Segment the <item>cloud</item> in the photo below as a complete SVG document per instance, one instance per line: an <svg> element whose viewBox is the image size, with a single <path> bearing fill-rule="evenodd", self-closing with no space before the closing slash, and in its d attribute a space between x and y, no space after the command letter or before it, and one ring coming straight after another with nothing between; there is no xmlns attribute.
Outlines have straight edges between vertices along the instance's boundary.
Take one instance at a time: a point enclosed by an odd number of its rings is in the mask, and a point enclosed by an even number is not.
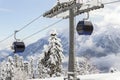
<svg viewBox="0 0 120 80"><path fill-rule="evenodd" d="M104 6L104 8L96 10L90 12L90 19L96 23L102 26L108 24L120 25L120 18L117 17L120 16L120 6L118 6L120 3L115 3L113 4L109 4ZM66 17L64 16L68 15L68 11L66 12L65 12L61 14L57 15L57 17ZM102 1L102 3L106 3L111 2L116 0L104 0L106 1ZM60 0L60 2L65 2L70 0ZM85 1L86 3L86 0Z"/></svg>
<svg viewBox="0 0 120 80"><path fill-rule="evenodd" d="M95 11L91 11L90 13L92 18L90 18L94 20L93 21L102 26L105 25L111 24L112 25L120 25L120 18L117 16L120 16L120 7L119 5L118 7L119 3L113 3L115 4L104 5L106 6L102 9L97 10ZM108 2L112 2L110 1L105 1ZM98 19L99 21L97 21ZM99 20L99 19L100 19L101 20Z"/></svg>
<svg viewBox="0 0 120 80"><path fill-rule="evenodd" d="M97 65L98 68L108 67L106 68L110 69L111 67L116 68L119 70L120 70L120 63L119 65L120 57L120 53L116 54L113 54L99 58L92 58L91 60L93 64Z"/></svg>

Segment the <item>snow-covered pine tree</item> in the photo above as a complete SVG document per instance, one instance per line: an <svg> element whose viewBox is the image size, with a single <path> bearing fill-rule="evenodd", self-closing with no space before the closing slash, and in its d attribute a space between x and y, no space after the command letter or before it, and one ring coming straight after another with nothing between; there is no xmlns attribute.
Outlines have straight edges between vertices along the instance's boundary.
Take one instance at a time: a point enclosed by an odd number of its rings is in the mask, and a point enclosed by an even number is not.
<svg viewBox="0 0 120 80"><path fill-rule="evenodd" d="M24 69L23 58L17 54L14 55L14 61L13 59L14 63L14 72L13 79L16 80L26 80L28 78L27 73Z"/></svg>
<svg viewBox="0 0 120 80"><path fill-rule="evenodd" d="M14 56L14 64L17 69L19 65L19 56L20 55L16 54Z"/></svg>
<svg viewBox="0 0 120 80"><path fill-rule="evenodd" d="M44 66L44 64L43 66L40 59L38 62L38 69L37 67L38 73L38 78L43 78L48 77L47 70Z"/></svg>
<svg viewBox="0 0 120 80"><path fill-rule="evenodd" d="M24 57L20 56L19 64L21 65L19 65L21 70L23 71L24 69L24 63L23 58Z"/></svg>
<svg viewBox="0 0 120 80"><path fill-rule="evenodd" d="M7 76L6 67L6 61L2 61L4 62L1 62L1 79L0 77L1 80L5 80Z"/></svg>
<svg viewBox="0 0 120 80"><path fill-rule="evenodd" d="M96 67L96 66L91 63L89 58L85 57L82 57L78 59L80 60L76 63L77 67L77 74L80 75L92 74L99 73L99 71Z"/></svg>
<svg viewBox="0 0 120 80"><path fill-rule="evenodd" d="M27 75L29 74L28 62L26 61L24 61L24 70Z"/></svg>
<svg viewBox="0 0 120 80"><path fill-rule="evenodd" d="M26 72L24 68L23 58L20 56L16 54L15 54L13 58L10 56L9 56L7 61L5 61L1 62L0 73L1 71L0 76L0 80L27 80L28 77L27 73L28 72L28 68L27 67L27 72Z"/></svg>
<svg viewBox="0 0 120 80"><path fill-rule="evenodd" d="M8 57L8 60L6 64L6 72L7 72L6 76L6 80L12 80L14 75L14 68L13 61L12 57Z"/></svg>
<svg viewBox="0 0 120 80"><path fill-rule="evenodd" d="M42 71L43 67L43 64L42 66L41 61L40 59L38 62L38 67L37 68L38 72L38 76L39 78L43 78L43 75L42 77L43 73L43 69Z"/></svg>
<svg viewBox="0 0 120 80"><path fill-rule="evenodd" d="M31 79L35 78L34 71L34 66L33 61L34 61L32 57L31 57L29 61L29 65L28 63L29 67L28 65L29 71L29 75Z"/></svg>
<svg viewBox="0 0 120 80"><path fill-rule="evenodd" d="M61 40L57 37L57 32L54 30L55 31L51 32L49 40L49 44L44 47L44 56L42 60L41 58L41 64L44 65L45 68L47 68L49 76L51 77L54 76L60 76L60 73L63 71L61 70L62 64L62 60L64 56L63 55L63 49L61 44Z"/></svg>

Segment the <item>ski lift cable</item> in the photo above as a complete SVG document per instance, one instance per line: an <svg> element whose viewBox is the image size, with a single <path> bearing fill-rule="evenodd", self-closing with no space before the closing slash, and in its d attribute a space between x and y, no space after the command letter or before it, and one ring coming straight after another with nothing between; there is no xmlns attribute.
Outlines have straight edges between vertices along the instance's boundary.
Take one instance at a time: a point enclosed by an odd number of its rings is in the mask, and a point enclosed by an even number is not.
<svg viewBox="0 0 120 80"><path fill-rule="evenodd" d="M42 29L28 36L21 41L23 41L39 33L45 30L58 23L62 21L64 19L62 19L58 20L58 21L53 23Z"/></svg>
<svg viewBox="0 0 120 80"><path fill-rule="evenodd" d="M21 31L22 30L34 22L38 19L43 16L43 14L39 16L24 26L20 29L17 31ZM14 35L14 33L12 34L0 41L0 43L4 42L5 41ZM116 3L120 2L120 0L116 0L118 1L106 2L108 3L103 3L104 5Z"/></svg>
<svg viewBox="0 0 120 80"><path fill-rule="evenodd" d="M52 26L57 23L61 21L62 19L61 20L50 25L46 27L41 30L40 30L37 32L36 32L29 36L23 39L24 40L25 40L41 32L45 30L51 26ZM116 3L120 2L120 0L116 0L118 1L106 2L108 3L103 3L104 5L109 4Z"/></svg>
<svg viewBox="0 0 120 80"><path fill-rule="evenodd" d="M48 26L38 31L27 37L22 40L25 40L41 32L45 30L58 23L62 21L64 19L62 19L58 20L57 22L55 22ZM7 59L7 58L12 55L14 54L10 54L6 56L5 56L3 60ZM14 36L12 35L8 37ZM1 60L1 59L0 58L0 60Z"/></svg>
<svg viewBox="0 0 120 80"><path fill-rule="evenodd" d="M63 20L64 19L62 19L58 21L40 30L35 33L34 33L31 35L23 39L24 40L25 40L43 31L56 24ZM41 17L43 16L43 14L34 19L30 22L18 30L18 32L22 31L23 29L27 27L31 24L37 20ZM14 35L14 33L12 34L0 41L0 43L4 42L5 41ZM108 3L103 3L104 5L116 3L120 2L120 0L116 0L118 1L106 2ZM5 57L6 58L11 55L11 54Z"/></svg>
<svg viewBox="0 0 120 80"><path fill-rule="evenodd" d="M27 24L23 26L23 27L16 31L18 32L22 31L24 29L37 20L44 15L42 13L41 15L37 17L31 21ZM0 43L1 43L5 41L14 35L14 33L12 34L0 41Z"/></svg>
<svg viewBox="0 0 120 80"><path fill-rule="evenodd" d="M12 34L2 40L0 42L1 43L13 36L15 34Z"/></svg>
<svg viewBox="0 0 120 80"><path fill-rule="evenodd" d="M44 15L42 13L41 15L37 17L24 26L18 30L18 32L29 26L31 24L37 20Z"/></svg>
<svg viewBox="0 0 120 80"><path fill-rule="evenodd" d="M118 1L114 1L103 3L104 5L116 3L120 2L120 0L116 0Z"/></svg>

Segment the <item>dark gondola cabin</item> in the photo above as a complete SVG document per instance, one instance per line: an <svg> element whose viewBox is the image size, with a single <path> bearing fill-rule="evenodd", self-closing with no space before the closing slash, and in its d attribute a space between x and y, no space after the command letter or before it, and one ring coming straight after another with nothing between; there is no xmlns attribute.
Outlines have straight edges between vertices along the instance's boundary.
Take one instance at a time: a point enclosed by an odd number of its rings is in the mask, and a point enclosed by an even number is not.
<svg viewBox="0 0 120 80"><path fill-rule="evenodd" d="M14 42L12 48L14 51L14 53L17 53L24 52L25 48L25 46L24 42Z"/></svg>
<svg viewBox="0 0 120 80"><path fill-rule="evenodd" d="M91 22L89 21L79 21L77 25L77 28L76 29L78 34L81 35L91 35L93 31L93 26Z"/></svg>

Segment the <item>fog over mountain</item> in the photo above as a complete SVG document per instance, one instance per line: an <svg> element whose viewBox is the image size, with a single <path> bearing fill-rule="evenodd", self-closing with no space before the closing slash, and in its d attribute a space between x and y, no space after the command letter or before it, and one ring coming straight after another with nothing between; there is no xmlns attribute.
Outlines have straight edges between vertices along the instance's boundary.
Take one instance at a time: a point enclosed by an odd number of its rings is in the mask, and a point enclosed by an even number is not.
<svg viewBox="0 0 120 80"><path fill-rule="evenodd" d="M80 36L76 34L75 41L75 45L76 43L75 48L76 56L80 57L82 56L86 56L90 57L92 62L96 65L97 65L98 68L102 70L107 71L110 69L108 68L114 67L118 67L120 70L120 64L116 65L119 60L120 56L120 30L119 26L115 25L117 26L113 26L107 25L108 26L99 27L96 25L95 25L93 34L90 36ZM30 57L28 56L40 57L41 52L42 54L43 46L49 43L48 42L49 35L46 35L48 36L42 38L35 42L27 46L25 51L24 53L20 53L20 55L21 55L25 58ZM66 31L58 32L58 36L61 40L63 47L64 51L64 55L67 57L69 53L69 37L67 29ZM2 55L2 53L6 53L4 54L10 53L9 51L5 50L0 50L1 54L0 55ZM1 58L3 58L2 56Z"/></svg>

